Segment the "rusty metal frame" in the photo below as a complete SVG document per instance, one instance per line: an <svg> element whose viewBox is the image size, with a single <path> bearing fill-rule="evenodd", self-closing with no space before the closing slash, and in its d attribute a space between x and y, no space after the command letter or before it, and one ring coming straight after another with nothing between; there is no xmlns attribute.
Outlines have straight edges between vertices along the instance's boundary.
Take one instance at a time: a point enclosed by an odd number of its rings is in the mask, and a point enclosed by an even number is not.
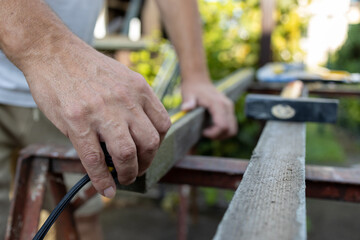
<svg viewBox="0 0 360 240"><path fill-rule="evenodd" d="M242 179L248 164L247 160L214 157L194 156L188 156L176 164L159 182L174 184L186 184L196 186L212 187L236 190ZM326 199L360 203L360 168L347 168L323 166L318 166L306 165L306 195L311 198Z"/></svg>
<svg viewBox="0 0 360 240"><path fill-rule="evenodd" d="M34 145L25 149L22 153L20 161L18 165L14 198L11 206L8 230L6 239L28 239L33 237L37 230L41 207L43 203L46 184L48 181L56 202L65 194L65 189L62 183L62 173L67 172L86 173L75 153L72 148L63 148L48 146L42 146ZM162 183L183 184L230 189L236 189L240 182L246 169L248 161L244 160L224 158L197 156L188 156L176 164L161 180ZM360 169L354 168L347 168L316 166L306 166L306 173L307 197L337 200L360 203ZM85 198L75 200L74 205L66 209L59 221L61 222L62 232L67 234L62 239L76 239L77 234L74 226L73 210L79 206L96 193L93 189L88 189Z"/></svg>
<svg viewBox="0 0 360 240"><path fill-rule="evenodd" d="M40 212L43 202L43 198L45 191L45 187L47 176L47 171L49 167L49 163L43 162L37 158L33 158L32 161L22 161L21 168L18 167L18 173L15 182L15 186L14 199L11 206L16 206L16 208L11 207L8 221L7 234L6 239L26 239L35 234L37 229L40 216Z"/></svg>
<svg viewBox="0 0 360 240"><path fill-rule="evenodd" d="M62 173L67 171L67 165L79 172L85 172L80 163L73 155L71 158L68 152L62 152L65 148L53 148L46 146L33 145L23 150L18 161L15 181L13 202L11 204L6 235L5 239L9 240L22 239L32 239L37 232L42 206L44 202L46 188L48 187L55 203L58 203L66 193L66 188L63 181ZM78 239L73 212L75 208L70 205L63 212L59 218L56 225L57 229L57 236L61 239ZM53 157L56 157L58 151L63 153L61 160L62 172L53 171ZM76 207L80 206L83 201L78 202ZM59 170L59 166L54 168Z"/></svg>

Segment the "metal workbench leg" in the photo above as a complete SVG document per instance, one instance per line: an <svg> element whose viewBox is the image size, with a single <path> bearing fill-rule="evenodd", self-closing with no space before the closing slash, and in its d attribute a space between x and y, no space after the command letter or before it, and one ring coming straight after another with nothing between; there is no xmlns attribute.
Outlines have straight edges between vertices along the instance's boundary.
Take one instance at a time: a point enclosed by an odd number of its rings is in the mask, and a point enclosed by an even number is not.
<svg viewBox="0 0 360 240"><path fill-rule="evenodd" d="M7 240L28 239L32 239L37 232L41 208L43 204L45 190L45 186L47 181L47 174L49 166L49 161L47 160L36 158L30 158L23 161L20 161L17 170L15 181L15 187L13 200L12 200L8 222L6 237Z"/></svg>

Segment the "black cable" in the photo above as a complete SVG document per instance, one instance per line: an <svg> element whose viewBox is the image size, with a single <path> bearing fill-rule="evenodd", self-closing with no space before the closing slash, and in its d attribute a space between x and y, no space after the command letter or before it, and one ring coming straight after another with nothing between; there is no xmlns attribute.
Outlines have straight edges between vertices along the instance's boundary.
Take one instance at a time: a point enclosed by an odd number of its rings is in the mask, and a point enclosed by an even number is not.
<svg viewBox="0 0 360 240"><path fill-rule="evenodd" d="M80 189L86 185L90 180L89 176L85 175L82 179L73 186L62 199L59 203L51 213L45 222L37 233L33 239L34 240L42 240L46 235L49 230L61 213L68 204Z"/></svg>
<svg viewBox="0 0 360 240"><path fill-rule="evenodd" d="M51 213L45 222L37 233L33 239L34 240L41 240L45 237L47 233L59 216L64 209L70 202L73 198L79 191L79 190L87 184L90 180L89 176L85 175L82 179L73 186L62 199ZM101 147L104 153L105 159L107 166L112 168L111 171L109 167L109 169L113 178L114 178L115 183L119 183L117 181L117 173L115 169L114 170L114 165L112 161L112 159L106 148L106 146L104 142L100 142Z"/></svg>

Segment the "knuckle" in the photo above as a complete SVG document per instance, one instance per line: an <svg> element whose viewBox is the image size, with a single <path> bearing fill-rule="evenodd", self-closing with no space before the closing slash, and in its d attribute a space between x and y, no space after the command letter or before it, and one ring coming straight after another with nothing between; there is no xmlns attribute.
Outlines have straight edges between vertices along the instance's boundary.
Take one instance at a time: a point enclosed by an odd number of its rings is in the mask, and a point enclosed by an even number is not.
<svg viewBox="0 0 360 240"><path fill-rule="evenodd" d="M157 150L160 144L160 138L158 134L157 133L153 133L151 137L151 140L147 142L147 143L144 150L147 152L151 152L150 153Z"/></svg>
<svg viewBox="0 0 360 240"><path fill-rule="evenodd" d="M97 95L95 95L91 97L89 101L89 103L93 106L97 108L102 107L104 104L104 100L101 96Z"/></svg>
<svg viewBox="0 0 360 240"><path fill-rule="evenodd" d="M135 158L136 154L136 148L133 144L133 146L129 146L123 147L120 149L119 154L118 153L120 159L124 162L126 162Z"/></svg>
<svg viewBox="0 0 360 240"><path fill-rule="evenodd" d="M231 106L232 102L228 99L224 97L222 102L224 106L228 107Z"/></svg>
<svg viewBox="0 0 360 240"><path fill-rule="evenodd" d="M229 126L227 122L225 121L221 121L217 124L219 128L219 129L223 131L224 130L229 128Z"/></svg>
<svg viewBox="0 0 360 240"><path fill-rule="evenodd" d="M166 113L166 116L164 117L159 125L158 130L161 135L162 135L166 134L169 129L171 126L171 121L168 115Z"/></svg>
<svg viewBox="0 0 360 240"><path fill-rule="evenodd" d="M121 102L121 104L127 107L132 108L132 107L134 104L134 102L131 94L129 94L129 87L125 87L121 85L119 86L120 85L116 86L115 86L110 96L109 95L109 99L112 103L115 99L116 102Z"/></svg>
<svg viewBox="0 0 360 240"><path fill-rule="evenodd" d="M135 73L135 77L136 81L137 82L144 86L148 85L146 80L145 79L141 74L137 73Z"/></svg>
<svg viewBox="0 0 360 240"><path fill-rule="evenodd" d="M115 96L116 97L121 98L125 96L127 96L128 92L127 94L126 88L120 84L116 84L116 85L112 87L111 95Z"/></svg>
<svg viewBox="0 0 360 240"><path fill-rule="evenodd" d="M234 109L234 104L231 100L227 99L226 98L227 104L230 108Z"/></svg>
<svg viewBox="0 0 360 240"><path fill-rule="evenodd" d="M64 116L71 121L78 121L83 120L83 119L86 115L87 110L85 106L75 105L73 105L64 110Z"/></svg>
<svg viewBox="0 0 360 240"><path fill-rule="evenodd" d="M89 168L97 168L102 162L102 157L100 153L101 152L89 152L84 154L83 155L83 160Z"/></svg>
<svg viewBox="0 0 360 240"><path fill-rule="evenodd" d="M145 79L141 74L137 73L135 73L134 77L134 81L133 85L136 90L140 91L144 91L148 89L149 85L148 85L146 80Z"/></svg>

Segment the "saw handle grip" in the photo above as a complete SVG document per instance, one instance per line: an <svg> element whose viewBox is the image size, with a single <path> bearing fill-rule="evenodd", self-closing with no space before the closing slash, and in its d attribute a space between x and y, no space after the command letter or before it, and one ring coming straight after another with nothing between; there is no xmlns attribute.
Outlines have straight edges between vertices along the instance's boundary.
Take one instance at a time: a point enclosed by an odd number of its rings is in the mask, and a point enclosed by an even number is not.
<svg viewBox="0 0 360 240"><path fill-rule="evenodd" d="M111 155L109 153L107 150L105 142L100 142L101 147L104 154L106 165L107 163L108 168L112 175L115 180L116 183L117 181L116 182L117 179L117 173L114 166Z"/></svg>

